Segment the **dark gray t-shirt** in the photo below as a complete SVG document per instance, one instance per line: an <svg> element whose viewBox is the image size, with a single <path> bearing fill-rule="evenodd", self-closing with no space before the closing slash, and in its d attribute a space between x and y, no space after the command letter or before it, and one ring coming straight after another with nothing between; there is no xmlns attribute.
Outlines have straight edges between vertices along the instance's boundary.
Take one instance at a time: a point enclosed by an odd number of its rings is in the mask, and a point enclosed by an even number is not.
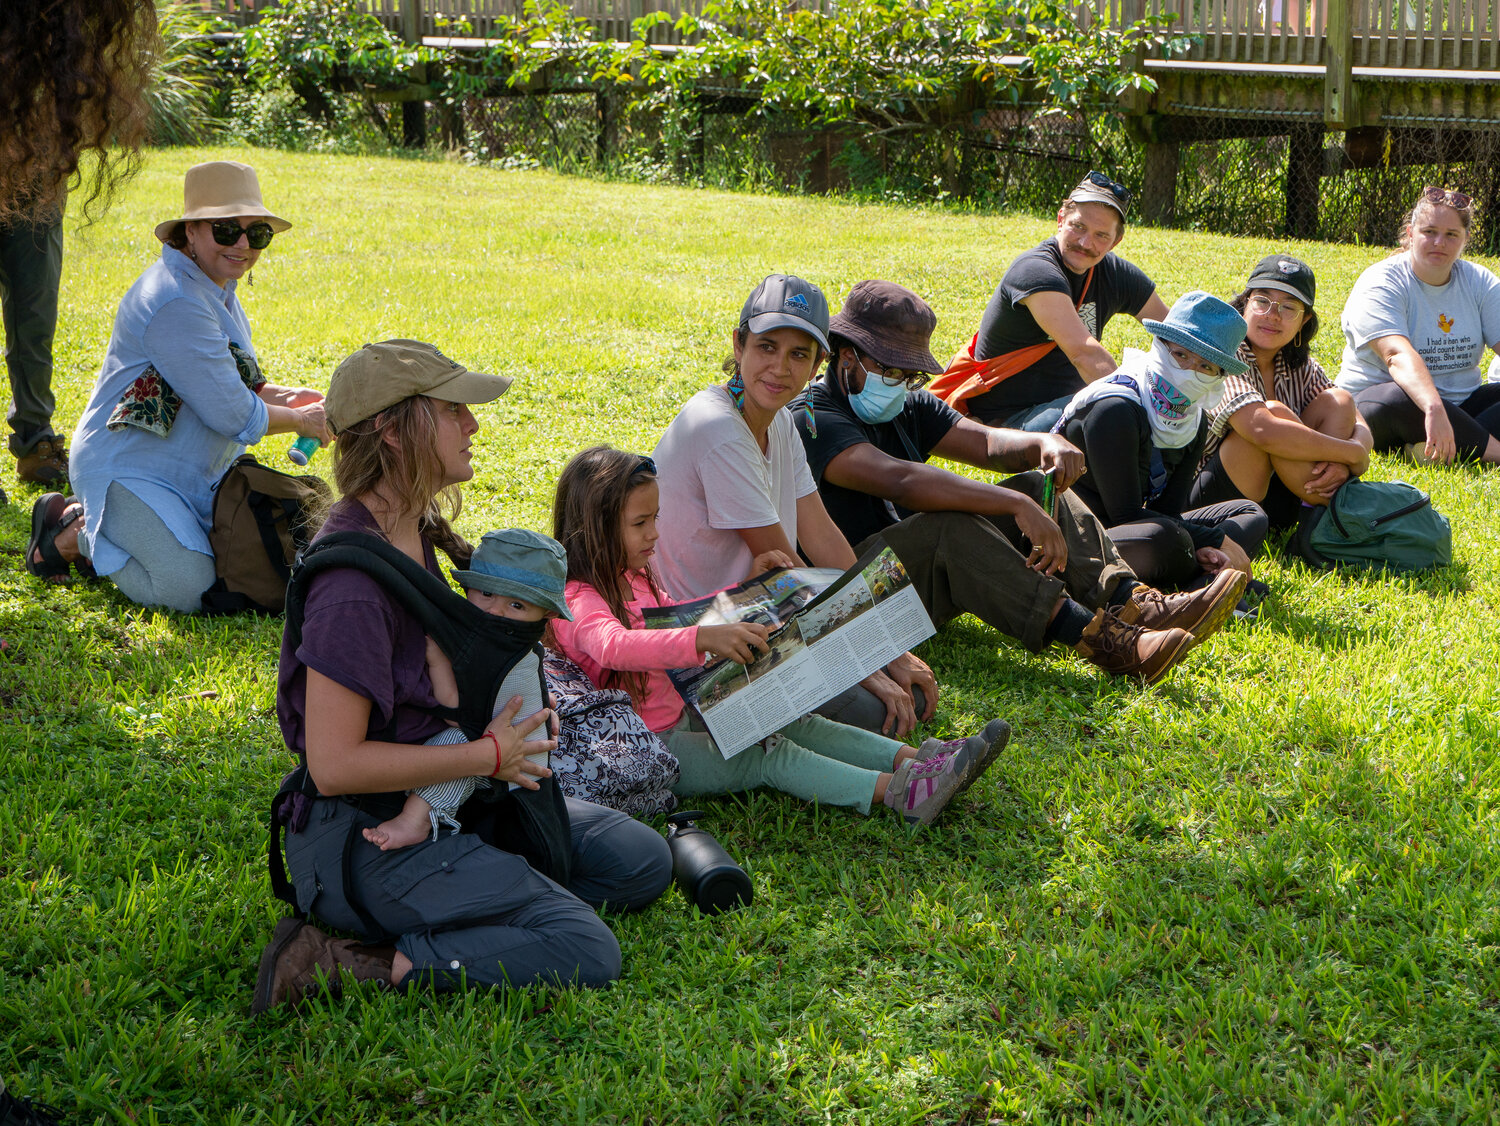
<svg viewBox="0 0 1500 1126"><path fill-rule="evenodd" d="M1086 275L1073 274L1064 264L1054 237L1013 260L991 299L982 318L975 347L975 359L987 359L1051 340L1022 301L1039 292L1064 293L1077 307L1080 318L1092 337L1099 340L1108 321L1119 312L1137 316L1155 291L1154 282L1136 266L1110 252L1095 268L1085 294ZM1061 349L1055 348L1029 368L1006 379L991 390L968 401L970 413L978 420L991 424L1003 422L1020 410L1078 392L1085 382Z"/></svg>

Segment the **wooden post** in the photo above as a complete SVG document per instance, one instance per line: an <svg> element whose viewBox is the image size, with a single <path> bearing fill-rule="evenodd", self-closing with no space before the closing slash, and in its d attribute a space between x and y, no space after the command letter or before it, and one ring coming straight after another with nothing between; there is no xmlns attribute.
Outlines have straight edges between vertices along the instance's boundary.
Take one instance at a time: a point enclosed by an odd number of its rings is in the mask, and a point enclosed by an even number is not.
<svg viewBox="0 0 1500 1126"><path fill-rule="evenodd" d="M426 100L402 101L403 146L409 148L424 148L427 141ZM409 45L420 44L422 39L422 0L400 0L400 32L403 42ZM424 66L418 65L408 76L408 81L417 85L424 84L427 79Z"/></svg>
<svg viewBox="0 0 1500 1126"><path fill-rule="evenodd" d="M1337 130L1356 120L1352 71L1354 55L1355 0L1327 0L1324 100L1324 121L1327 128Z"/></svg>
<svg viewBox="0 0 1500 1126"><path fill-rule="evenodd" d="M605 165L618 144L618 122L619 96L605 89L600 89L595 93L597 126L596 145L596 161L601 168Z"/></svg>
<svg viewBox="0 0 1500 1126"><path fill-rule="evenodd" d="M1316 124L1297 124L1289 130L1288 161L1285 195L1285 223L1289 237L1309 239L1316 237L1318 222L1318 201L1323 163L1323 128Z"/></svg>
<svg viewBox="0 0 1500 1126"><path fill-rule="evenodd" d="M1143 181L1141 189L1142 218L1148 223L1159 225L1169 225L1175 221L1176 214L1175 203L1176 188L1180 164L1180 143L1176 141L1150 141L1145 144Z"/></svg>

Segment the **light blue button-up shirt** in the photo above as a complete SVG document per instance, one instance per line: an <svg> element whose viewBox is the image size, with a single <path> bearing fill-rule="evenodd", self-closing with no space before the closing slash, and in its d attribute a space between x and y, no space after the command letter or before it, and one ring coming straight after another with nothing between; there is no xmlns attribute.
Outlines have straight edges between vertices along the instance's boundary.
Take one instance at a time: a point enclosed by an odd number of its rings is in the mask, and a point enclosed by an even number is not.
<svg viewBox="0 0 1500 1126"><path fill-rule="evenodd" d="M108 485L117 480L157 513L183 547L208 554L214 486L231 462L266 433L269 407L243 383L227 346L232 342L254 356L248 321L235 295L235 281L219 288L183 253L164 245L161 256L136 281L119 305L109 345L93 393L74 433L70 455L70 480L85 509L85 532L91 560L99 574L113 573L130 557L100 534ZM112 432L105 427L110 415L149 363L184 401L166 438L131 425Z"/></svg>

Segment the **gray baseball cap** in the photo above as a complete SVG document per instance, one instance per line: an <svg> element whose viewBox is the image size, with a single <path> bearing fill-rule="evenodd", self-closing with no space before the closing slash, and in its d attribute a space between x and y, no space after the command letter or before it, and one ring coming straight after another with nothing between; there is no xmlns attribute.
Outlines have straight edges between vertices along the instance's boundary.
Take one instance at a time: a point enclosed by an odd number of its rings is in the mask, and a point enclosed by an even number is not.
<svg viewBox="0 0 1500 1126"><path fill-rule="evenodd" d="M818 286L799 277L773 273L763 280L747 298L740 315L739 326L759 334L783 327L791 327L806 332L813 337L824 351L829 351L827 336L829 321L829 307L825 296Z"/></svg>
<svg viewBox="0 0 1500 1126"><path fill-rule="evenodd" d="M508 595L554 611L566 620L573 620L563 596L567 575L566 551L555 539L526 529L505 529L485 533L473 555L469 569L452 571L453 577L462 587L499 595Z"/></svg>

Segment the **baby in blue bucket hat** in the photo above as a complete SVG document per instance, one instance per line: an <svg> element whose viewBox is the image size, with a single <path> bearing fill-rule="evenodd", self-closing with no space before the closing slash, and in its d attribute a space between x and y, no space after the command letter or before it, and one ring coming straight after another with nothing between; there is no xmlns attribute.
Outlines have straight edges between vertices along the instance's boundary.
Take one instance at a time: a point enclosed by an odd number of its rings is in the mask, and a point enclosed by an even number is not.
<svg viewBox="0 0 1500 1126"><path fill-rule="evenodd" d="M567 567L566 550L553 538L525 529L505 529L485 533L472 557L469 569L451 572L470 602L490 614L519 622L538 623L557 617L572 619L564 597ZM458 831L457 809L479 788L490 788L490 778L466 777L409 791L401 814L363 832L366 839L384 850L403 848L437 836L443 826ZM493 701L492 718L515 696L523 698L518 717L531 716L545 707L539 649L535 645L507 673ZM458 705L458 685L449 658L429 639L427 645L427 663L436 702L450 708ZM427 740L429 746L468 741L461 728L450 727ZM546 767L547 752L540 752L532 758Z"/></svg>

